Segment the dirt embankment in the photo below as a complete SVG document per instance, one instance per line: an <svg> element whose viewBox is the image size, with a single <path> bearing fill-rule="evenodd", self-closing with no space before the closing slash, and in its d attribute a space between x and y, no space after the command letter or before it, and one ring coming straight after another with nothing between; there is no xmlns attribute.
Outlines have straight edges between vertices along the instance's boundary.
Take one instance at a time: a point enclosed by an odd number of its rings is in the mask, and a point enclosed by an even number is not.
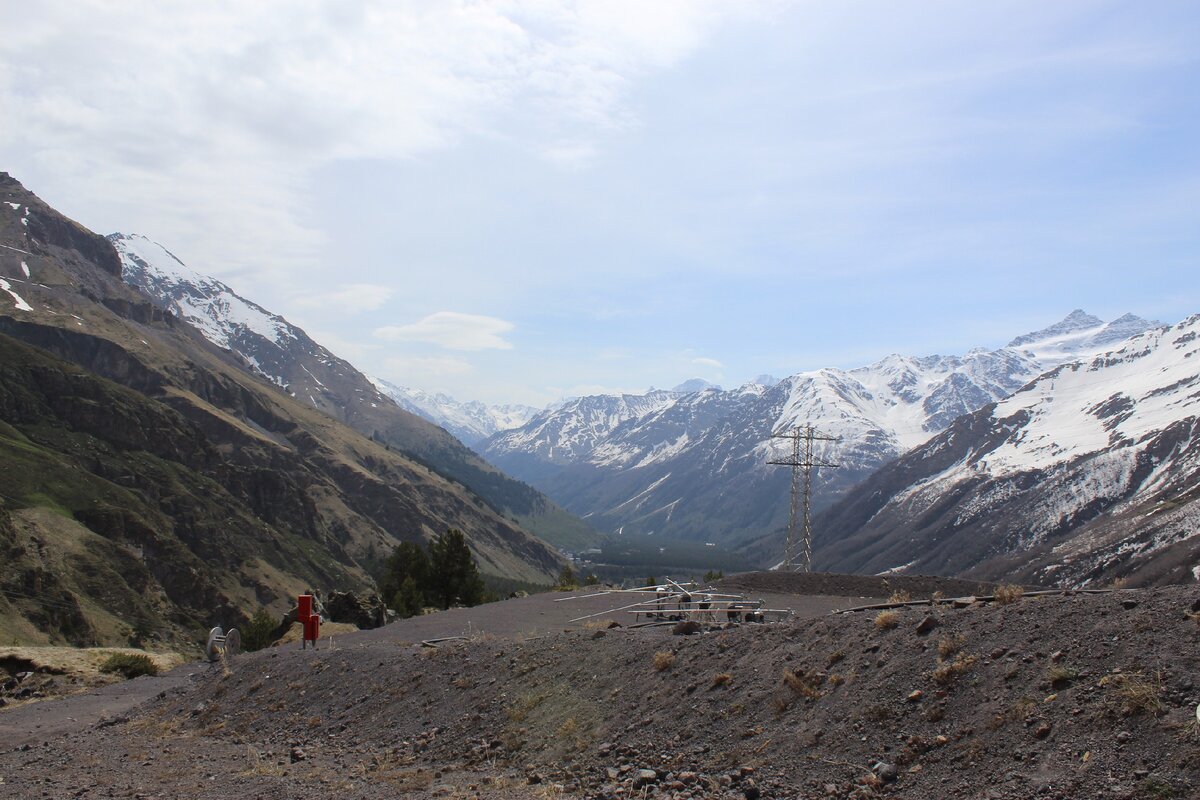
<svg viewBox="0 0 1200 800"><path fill-rule="evenodd" d="M900 609L878 622L871 611L673 637L668 629L590 628L522 641L482 635L432 651L396 641L343 639L337 649L272 651L238 658L228 672L213 668L185 690L170 691L129 719L26 751L0 753L0 774L14 797L79 796L314 797L478 796L685 797L1109 798L1194 797L1200 794L1200 735L1195 716L1200 686L1200 593L1192 586L1107 594L1024 598L1008 605Z"/></svg>
<svg viewBox="0 0 1200 800"><path fill-rule="evenodd" d="M887 598L896 593L907 593L914 599L925 599L938 592L946 596L990 595L996 587L992 584L958 579L929 576L879 576L818 573L795 573L777 571L773 572L755 572L732 575L718 582L718 587L739 592L765 592L800 595L853 596Z"/></svg>

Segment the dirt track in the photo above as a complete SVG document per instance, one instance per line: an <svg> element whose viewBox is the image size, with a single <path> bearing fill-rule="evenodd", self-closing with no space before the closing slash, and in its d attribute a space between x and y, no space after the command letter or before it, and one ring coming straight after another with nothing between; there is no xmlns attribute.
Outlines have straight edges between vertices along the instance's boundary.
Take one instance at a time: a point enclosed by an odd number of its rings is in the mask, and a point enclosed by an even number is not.
<svg viewBox="0 0 1200 800"><path fill-rule="evenodd" d="M571 603L553 603L553 596L497 604L481 616L453 615L340 638L319 652L273 651L239 657L230 674L207 668L193 683L169 690L123 722L80 731L34 747L0 754L0 778L12 797L348 797L445 796L524 797L564 793L571 796L1012 798L1193 797L1200 793L1200 733L1192 726L1200 681L1200 624L1186 615L1200 600L1195 586L1116 594L1029 598L1007 606L900 610L895 628L877 629L873 613L801 616L784 625L752 626L684 637L663 628L555 631ZM459 635L467 619L485 629L471 640L430 651L407 643L434 635ZM916 631L928 614L937 626L924 635ZM799 596L808 609L834 601ZM867 780L876 761L887 779Z"/></svg>

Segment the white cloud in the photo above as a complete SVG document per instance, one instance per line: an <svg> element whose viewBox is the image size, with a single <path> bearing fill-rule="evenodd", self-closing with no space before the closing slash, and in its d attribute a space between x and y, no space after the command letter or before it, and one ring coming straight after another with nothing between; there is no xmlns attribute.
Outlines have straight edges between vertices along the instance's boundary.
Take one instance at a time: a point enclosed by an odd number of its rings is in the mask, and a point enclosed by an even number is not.
<svg viewBox="0 0 1200 800"><path fill-rule="evenodd" d="M692 365L705 366L719 369L724 368L724 364L721 362L715 359L707 357L696 357L691 360Z"/></svg>
<svg viewBox="0 0 1200 800"><path fill-rule="evenodd" d="M343 284L331 291L315 292L300 295L291 300L296 307L308 309L335 310L351 312L375 310L383 306L395 291L386 285L359 283L357 284Z"/></svg>
<svg viewBox="0 0 1200 800"><path fill-rule="evenodd" d="M629 124L629 82L650 70L668 67L698 47L715 20L709 4L685 1L565 3L529 0L484 3L315 0L170 4L133 0L119 4L49 0L21 7L20 22L0 42L0 160L11 173L92 226L141 230L229 276L247 270L274 270L277 281L294 280L297 267L314 266L316 250L324 241L309 182L317 169L349 159L402 160L479 135L504 135L555 162L576 166L596 152L598 137Z"/></svg>
<svg viewBox="0 0 1200 800"><path fill-rule="evenodd" d="M374 332L375 337L390 341L421 342L435 344L447 349L471 351L490 349L512 350L513 345L502 337L516 327L510 322L494 317L446 311L439 311L411 324L379 327Z"/></svg>

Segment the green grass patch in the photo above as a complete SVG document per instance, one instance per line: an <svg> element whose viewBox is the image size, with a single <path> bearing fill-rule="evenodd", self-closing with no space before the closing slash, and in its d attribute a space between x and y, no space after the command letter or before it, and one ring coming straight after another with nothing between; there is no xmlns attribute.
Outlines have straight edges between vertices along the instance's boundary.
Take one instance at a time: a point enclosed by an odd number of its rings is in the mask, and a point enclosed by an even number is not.
<svg viewBox="0 0 1200 800"><path fill-rule="evenodd" d="M107 658L99 667L100 672L108 674L119 674L127 679L131 679L144 675L156 675L160 672L157 664L147 656L140 654L116 653Z"/></svg>

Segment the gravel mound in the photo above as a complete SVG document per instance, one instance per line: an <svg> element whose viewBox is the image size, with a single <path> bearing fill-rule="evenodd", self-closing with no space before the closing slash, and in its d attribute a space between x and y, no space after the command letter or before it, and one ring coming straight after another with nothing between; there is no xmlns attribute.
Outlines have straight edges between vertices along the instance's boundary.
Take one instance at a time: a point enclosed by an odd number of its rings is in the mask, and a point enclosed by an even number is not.
<svg viewBox="0 0 1200 800"><path fill-rule="evenodd" d="M84 797L492 797L955 798L1180 798L1200 796L1200 735L1195 716L1200 694L1200 589L1167 587L1109 594L1026 597L1007 604L902 608L888 614L855 612L676 636L667 628L593 627L520 640L484 635L434 649L376 640L319 651L277 650L238 657L228 672L214 667L186 688L169 691L129 718L34 748L0 754L0 774L11 797L71 796L82 786Z"/></svg>

